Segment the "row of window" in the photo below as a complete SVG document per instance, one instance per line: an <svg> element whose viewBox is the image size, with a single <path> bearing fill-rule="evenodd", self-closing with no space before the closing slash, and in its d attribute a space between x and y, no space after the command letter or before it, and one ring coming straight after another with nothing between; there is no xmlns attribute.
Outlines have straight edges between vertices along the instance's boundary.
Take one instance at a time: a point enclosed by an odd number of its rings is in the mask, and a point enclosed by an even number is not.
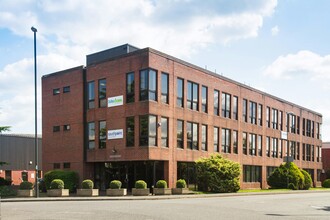
<svg viewBox="0 0 330 220"><path fill-rule="evenodd" d="M60 94L61 90L60 92L60 88L57 88L53 89L53 95L57 95ZM70 86L67 86L63 87L63 93L69 93L70 91Z"/></svg>
<svg viewBox="0 0 330 220"><path fill-rule="evenodd" d="M61 130L61 126L57 125L55 126L53 126L53 132L59 132ZM65 131L69 131L71 128L72 127L68 124L64 125L63 126L63 130Z"/></svg>
<svg viewBox="0 0 330 220"><path fill-rule="evenodd" d="M69 162L64 162L63 165L63 169L70 169L71 165L71 163ZM53 169L61 169L61 163L54 163L53 165Z"/></svg>

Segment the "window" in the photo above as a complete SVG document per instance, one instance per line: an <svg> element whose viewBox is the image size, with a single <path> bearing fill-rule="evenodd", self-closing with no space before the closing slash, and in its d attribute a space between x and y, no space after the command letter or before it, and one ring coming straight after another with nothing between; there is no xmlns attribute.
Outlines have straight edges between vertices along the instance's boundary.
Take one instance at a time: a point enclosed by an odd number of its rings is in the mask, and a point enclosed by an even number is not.
<svg viewBox="0 0 330 220"><path fill-rule="evenodd" d="M99 121L99 148L101 149L106 148L106 140L107 136L106 121Z"/></svg>
<svg viewBox="0 0 330 220"><path fill-rule="evenodd" d="M277 158L278 156L278 139L276 138L271 138L273 139L272 148L272 152L271 153L273 158Z"/></svg>
<svg viewBox="0 0 330 220"><path fill-rule="evenodd" d="M219 116L220 112L219 114L219 92L218 90L214 90L214 115L215 115Z"/></svg>
<svg viewBox="0 0 330 220"><path fill-rule="evenodd" d="M63 87L63 93L69 93L70 91L70 86L67 86Z"/></svg>
<svg viewBox="0 0 330 220"><path fill-rule="evenodd" d="M298 115L296 118L297 122L296 120L296 133L299 134L300 134L300 118Z"/></svg>
<svg viewBox="0 0 330 220"><path fill-rule="evenodd" d="M71 129L70 125L63 125L63 130L65 131L69 131Z"/></svg>
<svg viewBox="0 0 330 220"><path fill-rule="evenodd" d="M303 118L303 122L302 129L303 136L305 136L305 127L306 129L305 125L306 127L306 122L305 118Z"/></svg>
<svg viewBox="0 0 330 220"><path fill-rule="evenodd" d="M243 99L243 116L242 114L243 118L243 121L246 122L247 122L247 100L245 99Z"/></svg>
<svg viewBox="0 0 330 220"><path fill-rule="evenodd" d="M53 95L57 95L60 94L60 88L55 88L57 89L53 89Z"/></svg>
<svg viewBox="0 0 330 220"><path fill-rule="evenodd" d="M296 148L295 144L297 144L293 141L290 141L290 148L289 146L290 152L290 156L294 159L296 159Z"/></svg>
<svg viewBox="0 0 330 220"><path fill-rule="evenodd" d="M5 170L5 179L8 180L12 180L12 171L10 170Z"/></svg>
<svg viewBox="0 0 330 220"><path fill-rule="evenodd" d="M258 125L261 126L262 126L262 121L263 111L263 107L260 103L258 106Z"/></svg>
<svg viewBox="0 0 330 220"><path fill-rule="evenodd" d="M279 111L278 124L279 122L279 130L283 130L283 112L281 111Z"/></svg>
<svg viewBox="0 0 330 220"><path fill-rule="evenodd" d="M269 157L270 157L270 137L266 137L266 156Z"/></svg>
<svg viewBox="0 0 330 220"><path fill-rule="evenodd" d="M177 78L177 106L179 107L183 107L183 93L184 85L183 87L184 80L180 78Z"/></svg>
<svg viewBox="0 0 330 220"><path fill-rule="evenodd" d="M222 93L222 117L229 118L231 118L231 95L226 93Z"/></svg>
<svg viewBox="0 0 330 220"><path fill-rule="evenodd" d="M214 152L219 152L219 129L218 127L214 127L214 137L213 135L214 139Z"/></svg>
<svg viewBox="0 0 330 220"><path fill-rule="evenodd" d="M296 117L297 116L293 115L290 114L289 116L291 123L290 122L291 126L290 131L291 133L295 133L296 131Z"/></svg>
<svg viewBox="0 0 330 220"><path fill-rule="evenodd" d="M243 182L261 182L261 166L243 165Z"/></svg>
<svg viewBox="0 0 330 220"><path fill-rule="evenodd" d="M312 145L311 148L311 161L315 162L313 161L315 161L314 158L315 153L314 152L314 145Z"/></svg>
<svg viewBox="0 0 330 220"><path fill-rule="evenodd" d="M322 146L317 146L317 162L321 162L321 149L322 151L321 147Z"/></svg>
<svg viewBox="0 0 330 220"><path fill-rule="evenodd" d="M53 132L59 132L60 130L60 126L53 126Z"/></svg>
<svg viewBox="0 0 330 220"><path fill-rule="evenodd" d="M161 76L161 99L162 103L164 103L168 104L169 102L169 96L168 92L169 88L169 75L165 73L162 73Z"/></svg>
<svg viewBox="0 0 330 220"><path fill-rule="evenodd" d="M198 150L198 125L197 123L187 122L187 145L188 149L191 149Z"/></svg>
<svg viewBox="0 0 330 220"><path fill-rule="evenodd" d="M207 113L207 106L208 100L207 95L208 97L208 88L204 86L202 86L202 112Z"/></svg>
<svg viewBox="0 0 330 220"><path fill-rule="evenodd" d="M107 106L106 93L106 79L101 79L97 82L99 83L98 86L99 103L99 107L102 108Z"/></svg>
<svg viewBox="0 0 330 220"><path fill-rule="evenodd" d="M321 139L321 135L320 131L321 127L320 128L320 123L317 122L317 129L316 127L317 131L317 137L316 135L317 139Z"/></svg>
<svg viewBox="0 0 330 220"><path fill-rule="evenodd" d="M257 114L257 103L250 101L249 109L249 113L250 123L253 124L257 124L256 116Z"/></svg>
<svg viewBox="0 0 330 220"><path fill-rule="evenodd" d="M311 161L311 145L310 144L306 144L306 161Z"/></svg>
<svg viewBox="0 0 330 220"><path fill-rule="evenodd" d="M152 100L157 101L157 73L155 70L151 69L140 70L140 101L148 100Z"/></svg>
<svg viewBox="0 0 330 220"><path fill-rule="evenodd" d="M277 167L269 166L267 166L266 174L267 178L272 174Z"/></svg>
<svg viewBox="0 0 330 220"><path fill-rule="evenodd" d="M70 167L70 163L69 162L65 162L64 164L63 162L63 168L65 169L69 169Z"/></svg>
<svg viewBox="0 0 330 220"><path fill-rule="evenodd" d="M242 142L243 148L242 146L243 154L246 155L247 155L247 133L243 132L242 138Z"/></svg>
<svg viewBox="0 0 330 220"><path fill-rule="evenodd" d="M314 138L314 121L312 121L311 124L311 137Z"/></svg>
<svg viewBox="0 0 330 220"><path fill-rule="evenodd" d="M164 147L168 147L168 118L162 117L161 120L161 146Z"/></svg>
<svg viewBox="0 0 330 220"><path fill-rule="evenodd" d="M126 78L126 101L127 103L131 103L135 101L135 77L134 72L129 72L131 73L127 73Z"/></svg>
<svg viewBox="0 0 330 220"><path fill-rule="evenodd" d="M140 116L140 146L157 146L157 117L153 115L143 115L145 116Z"/></svg>
<svg viewBox="0 0 330 220"><path fill-rule="evenodd" d="M257 146L258 144L258 156L262 156L262 136L260 135L258 135Z"/></svg>
<svg viewBox="0 0 330 220"><path fill-rule="evenodd" d="M321 169L317 169L317 181L321 181L321 176L322 170Z"/></svg>
<svg viewBox="0 0 330 220"><path fill-rule="evenodd" d="M258 135L254 134L249 134L249 154L252 155L256 156L257 155L256 146L256 136Z"/></svg>
<svg viewBox="0 0 330 220"><path fill-rule="evenodd" d="M95 123L93 122L89 122L88 125L88 149L94 149L95 147Z"/></svg>
<svg viewBox="0 0 330 220"><path fill-rule="evenodd" d="M305 162L306 158L306 146L303 142L302 147L302 160L304 160Z"/></svg>
<svg viewBox="0 0 330 220"><path fill-rule="evenodd" d="M223 128L222 131L222 152L227 153L231 153L230 144L231 143L230 136L230 130L228 129Z"/></svg>
<svg viewBox="0 0 330 220"><path fill-rule="evenodd" d="M28 172L24 171L21 173L21 177L23 181L28 181Z"/></svg>
<svg viewBox="0 0 330 220"><path fill-rule="evenodd" d="M278 129L278 110L276 109L272 109L272 128L274 129Z"/></svg>
<svg viewBox="0 0 330 220"><path fill-rule="evenodd" d="M199 85L195 83L191 82L188 82L187 89L187 108L198 111L198 95Z"/></svg>
<svg viewBox="0 0 330 220"><path fill-rule="evenodd" d="M201 145L202 150L207 151L207 136L208 134L207 129L207 125L202 125L202 147Z"/></svg>
<svg viewBox="0 0 330 220"><path fill-rule="evenodd" d="M300 143L298 142L296 142L296 160L300 160Z"/></svg>
<svg viewBox="0 0 330 220"><path fill-rule="evenodd" d="M266 109L266 119L267 127L271 128L270 127L270 109L268 106Z"/></svg>
<svg viewBox="0 0 330 220"><path fill-rule="evenodd" d="M53 169L60 169L60 163L54 163L53 165Z"/></svg>
<svg viewBox="0 0 330 220"><path fill-rule="evenodd" d="M233 119L238 120L238 98L237 96L233 96Z"/></svg>
<svg viewBox="0 0 330 220"><path fill-rule="evenodd" d="M306 135L307 137L311 137L311 120L308 120L307 118L306 129Z"/></svg>
<svg viewBox="0 0 330 220"><path fill-rule="evenodd" d="M135 134L134 136L135 123L134 120L134 116L130 116L132 117L127 117L126 120L126 146L129 147L134 147L135 143L134 138Z"/></svg>
<svg viewBox="0 0 330 220"><path fill-rule="evenodd" d="M88 97L87 95L88 101L88 109L92 109L95 108L95 93L94 88L95 86L94 81L90 81L92 82L88 82L87 90L89 91L87 91Z"/></svg>
<svg viewBox="0 0 330 220"><path fill-rule="evenodd" d="M182 149L184 148L183 143L183 121L181 120L177 120L177 148L181 148Z"/></svg>
<svg viewBox="0 0 330 220"><path fill-rule="evenodd" d="M279 158L282 158L283 156L282 151L283 153L282 146L282 140L280 139L279 138L278 145Z"/></svg>
<svg viewBox="0 0 330 220"><path fill-rule="evenodd" d="M233 143L233 153L238 154L238 131L234 130L233 129L232 137L233 141L232 139Z"/></svg>

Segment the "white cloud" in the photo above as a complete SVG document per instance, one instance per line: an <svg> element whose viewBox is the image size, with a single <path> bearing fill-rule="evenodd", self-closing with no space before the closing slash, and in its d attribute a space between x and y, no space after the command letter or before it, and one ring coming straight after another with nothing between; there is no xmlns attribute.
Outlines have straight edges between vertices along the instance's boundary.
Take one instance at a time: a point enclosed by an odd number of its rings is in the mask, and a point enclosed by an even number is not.
<svg viewBox="0 0 330 220"><path fill-rule="evenodd" d="M271 33L273 37L274 36L278 35L279 31L279 29L277 25L275 26L271 29Z"/></svg>

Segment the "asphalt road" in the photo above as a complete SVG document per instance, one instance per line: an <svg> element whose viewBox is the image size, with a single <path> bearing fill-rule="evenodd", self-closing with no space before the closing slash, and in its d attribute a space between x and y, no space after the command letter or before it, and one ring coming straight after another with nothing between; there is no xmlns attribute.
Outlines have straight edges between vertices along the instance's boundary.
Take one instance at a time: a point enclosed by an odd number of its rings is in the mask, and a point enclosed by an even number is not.
<svg viewBox="0 0 330 220"><path fill-rule="evenodd" d="M1 212L0 220L15 220L32 219L36 220L63 219L74 219L78 220L89 219L95 220L100 219L118 219L122 220L131 219L143 220L164 219L176 220L205 219L209 220L216 219L254 219L330 219L330 192L312 192L314 193L292 194L255 195L224 197L215 197L155 200L127 200L111 201L107 200L103 201L55 201L33 202L4 202L0 204Z"/></svg>

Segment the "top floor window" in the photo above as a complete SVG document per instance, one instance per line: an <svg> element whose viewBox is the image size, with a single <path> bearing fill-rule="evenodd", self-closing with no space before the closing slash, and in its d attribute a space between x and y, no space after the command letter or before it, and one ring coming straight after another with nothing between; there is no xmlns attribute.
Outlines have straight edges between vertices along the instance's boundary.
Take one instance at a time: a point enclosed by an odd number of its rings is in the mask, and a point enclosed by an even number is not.
<svg viewBox="0 0 330 220"><path fill-rule="evenodd" d="M88 103L87 101L88 105L88 109L91 109L95 108L95 92L94 90L95 86L94 81L90 81L92 82L88 82L87 89L88 90L87 93Z"/></svg>
<svg viewBox="0 0 330 220"><path fill-rule="evenodd" d="M198 99L199 95L198 91L199 89L199 85L195 83L191 82L188 82L187 89L187 108L198 111Z"/></svg>
<svg viewBox="0 0 330 220"><path fill-rule="evenodd" d="M276 109L272 109L272 128L274 129L278 129L278 110Z"/></svg>
<svg viewBox="0 0 330 220"><path fill-rule="evenodd" d="M245 99L243 99L243 109L242 114L243 112L242 116L243 114L243 121L246 122L247 122L247 100Z"/></svg>
<svg viewBox="0 0 330 220"><path fill-rule="evenodd" d="M222 117L229 118L231 118L231 95L226 93L222 93Z"/></svg>
<svg viewBox="0 0 330 220"><path fill-rule="evenodd" d="M267 127L271 128L270 127L270 107L267 107L266 110L266 119Z"/></svg>
<svg viewBox="0 0 330 220"><path fill-rule="evenodd" d="M206 86L202 86L202 112L207 113L207 104L208 98L207 100L208 92L208 88Z"/></svg>
<svg viewBox="0 0 330 220"><path fill-rule="evenodd" d="M140 70L140 101L147 100L152 100L157 101L157 73L155 70L151 69Z"/></svg>
<svg viewBox="0 0 330 220"><path fill-rule="evenodd" d="M70 91L70 86L67 86L63 87L63 93L69 93Z"/></svg>
<svg viewBox="0 0 330 220"><path fill-rule="evenodd" d="M105 107L107 106L106 93L106 79L100 79L99 82L99 90L98 88L99 96L99 107L102 108L100 107Z"/></svg>
<svg viewBox="0 0 330 220"><path fill-rule="evenodd" d="M214 115L218 115L218 117L220 113L219 112L219 92L218 90L214 90Z"/></svg>
<svg viewBox="0 0 330 220"><path fill-rule="evenodd" d="M262 104L259 104L258 107L258 125L262 126L262 122L263 108Z"/></svg>
<svg viewBox="0 0 330 220"><path fill-rule="evenodd" d="M238 120L238 98L237 96L233 96L233 119Z"/></svg>
<svg viewBox="0 0 330 220"><path fill-rule="evenodd" d="M129 103L134 102L135 100L135 91L134 89L135 85L134 72L129 72L131 73L127 73L126 80L126 102Z"/></svg>
<svg viewBox="0 0 330 220"><path fill-rule="evenodd" d="M279 111L278 120L279 130L283 130L283 111Z"/></svg>
<svg viewBox="0 0 330 220"><path fill-rule="evenodd" d="M169 98L167 97L169 97L168 93L169 87L169 75L165 73L162 73L161 76L161 100L162 102L168 104L169 102Z"/></svg>
<svg viewBox="0 0 330 220"><path fill-rule="evenodd" d="M183 98L184 80L180 78L177 78L177 107L183 107Z"/></svg>
<svg viewBox="0 0 330 220"><path fill-rule="evenodd" d="M60 94L60 88L55 88L57 89L53 89L53 95L57 95Z"/></svg>
<svg viewBox="0 0 330 220"><path fill-rule="evenodd" d="M257 124L256 116L257 114L257 103L250 101L249 109L249 113L250 123L253 124Z"/></svg>

